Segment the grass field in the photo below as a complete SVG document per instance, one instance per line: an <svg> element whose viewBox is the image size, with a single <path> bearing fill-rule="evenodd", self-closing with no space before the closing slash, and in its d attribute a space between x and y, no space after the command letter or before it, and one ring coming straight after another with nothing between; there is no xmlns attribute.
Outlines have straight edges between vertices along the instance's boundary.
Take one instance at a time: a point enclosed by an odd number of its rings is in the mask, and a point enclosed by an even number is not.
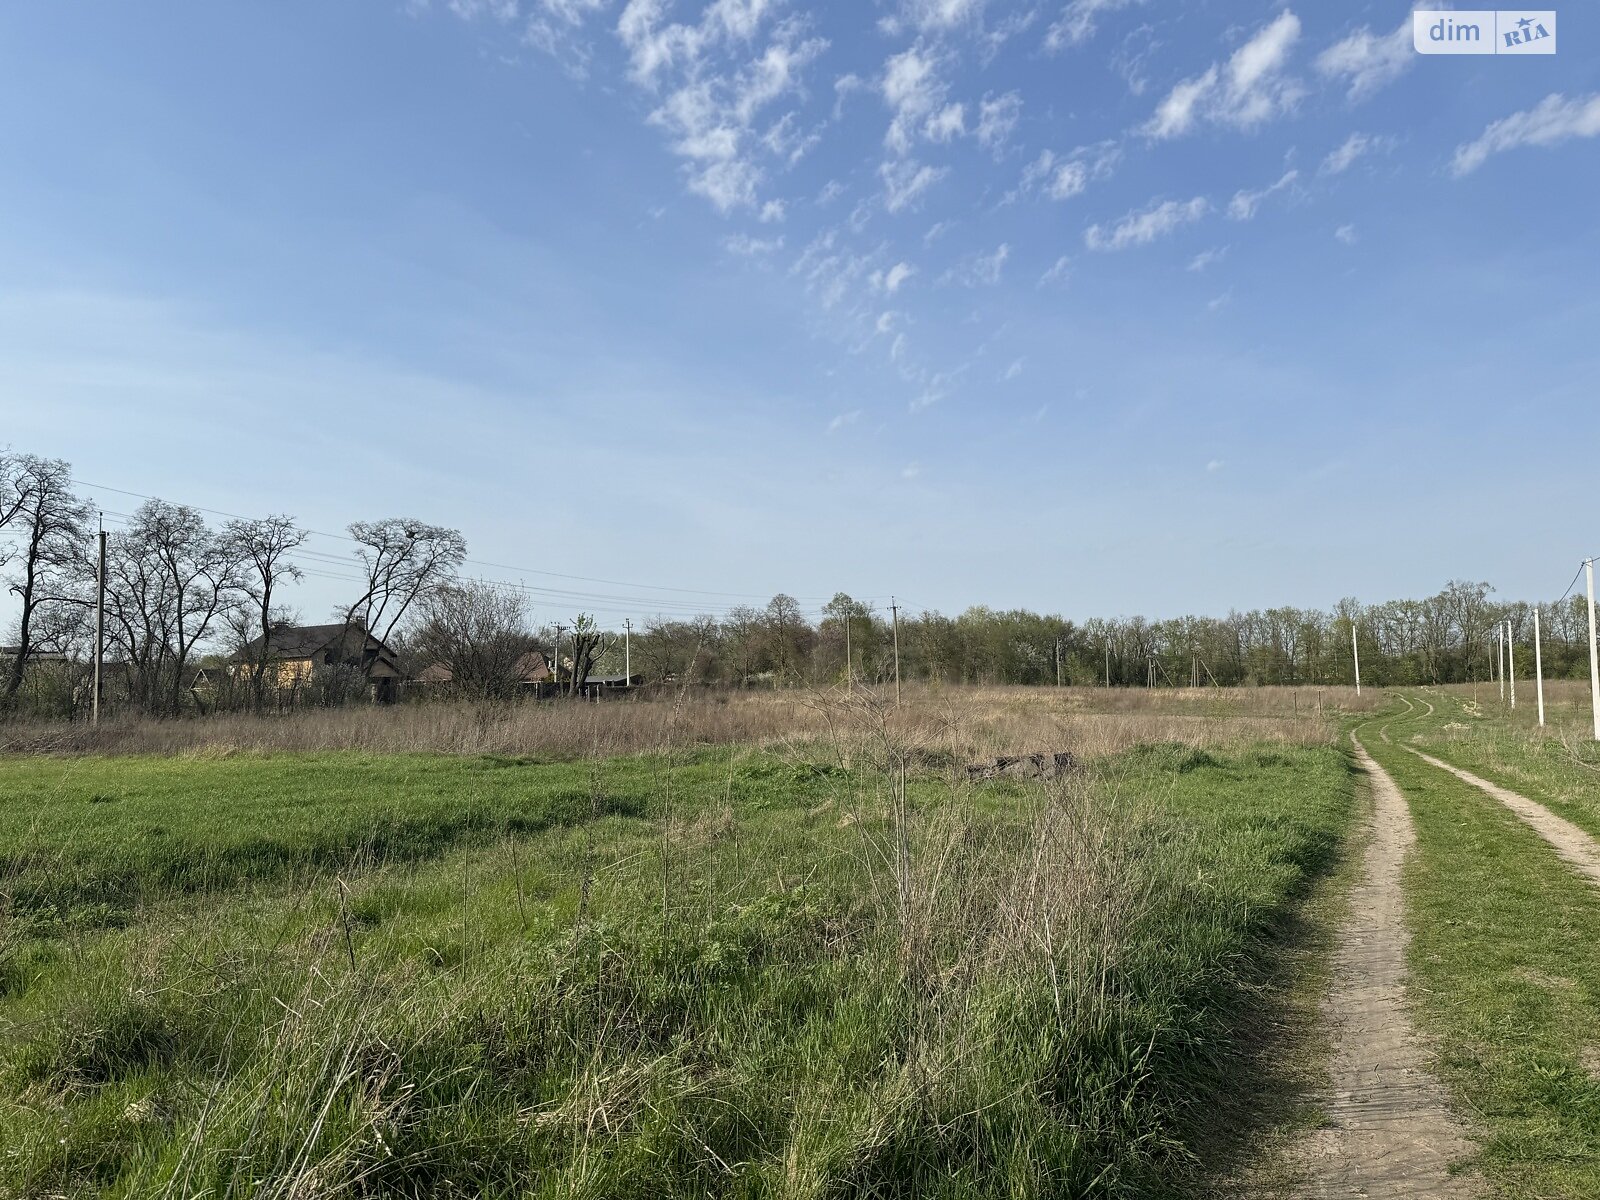
<svg viewBox="0 0 1600 1200"><path fill-rule="evenodd" d="M1418 846L1408 874L1413 941L1409 994L1438 1050L1440 1071L1476 1128L1481 1148L1479 1165L1507 1196L1582 1198L1600 1193L1600 893L1560 861L1547 843L1494 798L1404 751L1408 743L1546 803L1576 823L1595 829L1596 787L1583 787L1586 768L1572 761L1557 729L1545 734L1473 705L1469 693L1407 692L1405 705L1367 724L1366 746L1404 789L1418 826Z"/></svg>
<svg viewBox="0 0 1600 1200"><path fill-rule="evenodd" d="M53 754L0 758L0 831L7 891L0 971L0 1195L1141 1196L1217 1195L1267 1135L1282 1065L1270 1051L1285 958L1308 894L1336 864L1356 789L1330 709L1318 718L1309 695L1210 713L1094 711L1081 698L1047 697L1043 717L1006 695L996 711L955 713L942 697L898 716L868 701L838 702L800 730L625 755L389 754L353 749L261 753L200 738L176 755ZM1080 774L1053 784L967 784L956 750L1028 728L1016 750L1073 748L1070 731L1122 723ZM1189 736L1144 741L1128 733L1142 721Z"/></svg>

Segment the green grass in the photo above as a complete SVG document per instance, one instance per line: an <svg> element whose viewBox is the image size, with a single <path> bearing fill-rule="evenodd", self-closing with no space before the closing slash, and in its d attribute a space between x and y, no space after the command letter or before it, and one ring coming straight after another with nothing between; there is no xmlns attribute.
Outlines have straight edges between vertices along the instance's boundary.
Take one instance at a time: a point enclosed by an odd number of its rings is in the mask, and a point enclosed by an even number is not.
<svg viewBox="0 0 1600 1200"><path fill-rule="evenodd" d="M1013 784L969 793L931 775L913 779L904 820L896 820L891 780L749 754L577 764L506 764L443 758L313 757L0 762L4 832L26 913L10 909L0 1014L0 1195L437 1196L1204 1196L1256 1134L1237 1098L1271 1085L1271 1056L1249 1052L1266 1027L1264 992L1310 887L1335 864L1354 795L1346 760L1333 749L1258 748L1224 756L1159 746L1131 753L1055 795ZM40 921L38 913L99 903L118 920Z"/></svg>
<svg viewBox="0 0 1600 1200"><path fill-rule="evenodd" d="M1416 821L1419 845L1406 873L1412 929L1410 996L1439 1050L1439 1069L1479 1131L1482 1168L1512 1196L1581 1198L1600 1194L1600 942L1600 893L1561 863L1549 846L1504 806L1402 749L1399 743L1428 721L1389 718L1390 745L1377 736L1383 719L1366 726L1362 741L1404 790Z"/></svg>
<svg viewBox="0 0 1600 1200"><path fill-rule="evenodd" d="M1531 696L1524 695L1515 714L1501 707L1493 689L1484 689L1476 706L1470 696L1433 690L1411 694L1419 713L1406 724L1407 735L1419 749L1547 806L1591 834L1600 838L1600 747L1593 741L1586 696L1581 711L1552 704L1548 729L1538 729ZM1435 712L1427 715L1425 705L1433 704Z"/></svg>

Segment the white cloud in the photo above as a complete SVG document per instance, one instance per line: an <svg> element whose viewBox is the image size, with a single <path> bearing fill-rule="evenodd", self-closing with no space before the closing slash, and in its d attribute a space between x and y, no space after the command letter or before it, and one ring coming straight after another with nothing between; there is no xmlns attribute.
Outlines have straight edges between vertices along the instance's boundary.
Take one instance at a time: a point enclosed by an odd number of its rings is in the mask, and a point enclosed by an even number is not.
<svg viewBox="0 0 1600 1200"><path fill-rule="evenodd" d="M763 223L780 223L786 219L786 203L778 198L766 202L761 208L758 219Z"/></svg>
<svg viewBox="0 0 1600 1200"><path fill-rule="evenodd" d="M1038 286L1043 287L1067 283L1070 272L1071 261L1068 256L1060 256L1056 262L1041 275Z"/></svg>
<svg viewBox="0 0 1600 1200"><path fill-rule="evenodd" d="M999 96L986 95L980 103L976 137L981 146L992 151L997 151L1003 147L1018 123L1023 103L1019 92L1013 91Z"/></svg>
<svg viewBox="0 0 1600 1200"><path fill-rule="evenodd" d="M1354 245L1360 238L1354 225L1346 223L1337 227L1334 232L1334 237L1345 245Z"/></svg>
<svg viewBox="0 0 1600 1200"><path fill-rule="evenodd" d="M1182 226L1200 220L1210 209L1209 203L1201 196L1185 202L1169 201L1153 204L1145 209L1130 212L1108 229L1099 224L1092 225L1085 231L1085 244L1089 249L1097 251L1115 251L1138 245L1144 245L1169 234Z"/></svg>
<svg viewBox="0 0 1600 1200"><path fill-rule="evenodd" d="M939 76L940 58L936 53L918 44L886 59L879 87L882 98L893 114L884 144L895 153L905 155L912 151L918 126L925 127L943 102L947 88Z"/></svg>
<svg viewBox="0 0 1600 1200"><path fill-rule="evenodd" d="M1021 194L1038 192L1053 200L1065 200L1082 193L1092 181L1104 180L1112 174L1121 152L1114 143L1106 142L1087 147L1080 147L1064 158L1047 148L1023 170L1020 186Z"/></svg>
<svg viewBox="0 0 1600 1200"><path fill-rule="evenodd" d="M1242 190L1235 193L1228 206L1228 215L1232 220L1244 221L1253 219L1262 201L1274 194L1293 185L1298 178L1298 171L1293 168L1286 172L1274 183L1262 189L1252 191Z"/></svg>
<svg viewBox="0 0 1600 1200"><path fill-rule="evenodd" d="M901 0L899 7L899 21L921 32L930 33L941 32L976 21L981 15L987 0ZM891 24L888 28L892 30L896 27Z"/></svg>
<svg viewBox="0 0 1600 1200"><path fill-rule="evenodd" d="M846 192L845 186L837 180L830 180L821 190L818 194L815 201L818 206L827 206Z"/></svg>
<svg viewBox="0 0 1600 1200"><path fill-rule="evenodd" d="M831 419L827 425L826 432L831 435L846 427L857 423L863 414L860 409L838 414Z"/></svg>
<svg viewBox="0 0 1600 1200"><path fill-rule="evenodd" d="M953 283L968 287L993 286L1000 282L1004 267L1011 254L1010 245L1002 243L992 253L971 255L939 279L943 283Z"/></svg>
<svg viewBox="0 0 1600 1200"><path fill-rule="evenodd" d="M1175 85L1143 128L1146 135L1158 140L1186 134L1203 120L1249 130L1292 110L1304 94L1304 88L1284 70L1301 30L1300 20L1287 9L1236 50L1224 65L1214 64L1201 75Z"/></svg>
<svg viewBox="0 0 1600 1200"><path fill-rule="evenodd" d="M1390 34L1378 35L1364 26L1321 52L1315 63L1317 71L1326 78L1348 81L1348 98L1354 102L1364 99L1400 77L1417 57L1413 45L1412 20L1409 16Z"/></svg>
<svg viewBox="0 0 1600 1200"><path fill-rule="evenodd" d="M930 116L924 126L924 135L928 140L939 143L946 143L966 133L965 106L960 103L950 103Z"/></svg>
<svg viewBox="0 0 1600 1200"><path fill-rule="evenodd" d="M1226 464L1224 460L1218 459L1213 459L1208 461L1205 468L1207 472L1214 473L1223 469Z"/></svg>
<svg viewBox="0 0 1600 1200"><path fill-rule="evenodd" d="M804 38L801 22L790 20L776 26L763 50L737 67L729 53L743 57L745 44L756 35L772 0L718 0L706 9L699 25L661 25L661 0L630 0L618 24L618 34L629 51L632 77L641 85L655 92L671 75L677 81L648 119L670 135L673 151L685 160L689 191L705 196L721 212L754 205L763 170L758 164L753 125L758 114L783 96L801 89L801 73L828 45L822 38ZM788 140L767 138L769 149Z"/></svg>
<svg viewBox="0 0 1600 1200"><path fill-rule="evenodd" d="M893 296L909 278L917 273L917 268L908 262L898 262L887 270L873 270L872 275L872 285L876 290Z"/></svg>
<svg viewBox="0 0 1600 1200"><path fill-rule="evenodd" d="M1319 169L1319 174L1326 176L1337 175L1347 170L1363 156L1388 149L1392 143L1391 139L1353 131L1342 144L1327 155Z"/></svg>
<svg viewBox="0 0 1600 1200"><path fill-rule="evenodd" d="M782 248L785 240L781 237L771 239L760 239L741 233L728 236L723 239L723 246L729 253L742 257L757 257L773 253Z"/></svg>
<svg viewBox="0 0 1600 1200"><path fill-rule="evenodd" d="M948 168L920 164L914 158L880 164L879 174L884 184L884 205L890 213L897 213L915 204L924 193L948 173Z"/></svg>
<svg viewBox="0 0 1600 1200"><path fill-rule="evenodd" d="M1020 357L1011 362L1000 378L1000 382L1007 382L1017 379L1025 370L1025 358Z"/></svg>
<svg viewBox="0 0 1600 1200"><path fill-rule="evenodd" d="M955 227L956 222L949 220L941 220L932 225L925 233L923 240L925 246L931 245Z"/></svg>
<svg viewBox="0 0 1600 1200"><path fill-rule="evenodd" d="M1143 0L1072 0L1057 19L1048 29L1045 40L1045 49L1052 51L1079 44L1089 39L1096 31L1100 15L1138 4Z"/></svg>
<svg viewBox="0 0 1600 1200"><path fill-rule="evenodd" d="M1224 259L1229 248L1226 246L1207 249L1194 256L1187 265L1187 270L1191 272L1200 273Z"/></svg>
<svg viewBox="0 0 1600 1200"><path fill-rule="evenodd" d="M894 326L900 315L892 310L886 310L878 317L875 327L877 335L886 335L894 331Z"/></svg>
<svg viewBox="0 0 1600 1200"><path fill-rule="evenodd" d="M921 464L917 462L911 462L904 467L901 472L902 479L910 480L915 479L921 474L922 470ZM914 407L918 406L914 402Z"/></svg>
<svg viewBox="0 0 1600 1200"><path fill-rule="evenodd" d="M1230 289L1210 299L1207 303L1207 307L1208 311L1214 312L1219 310L1229 304L1232 298L1232 290Z"/></svg>
<svg viewBox="0 0 1600 1200"><path fill-rule="evenodd" d="M1600 136L1600 92L1569 99L1561 93L1552 93L1532 109L1517 112L1490 124L1478 138L1457 148L1452 163L1452 174L1461 177L1479 168L1492 155L1523 146L1552 146L1574 138L1590 138Z"/></svg>

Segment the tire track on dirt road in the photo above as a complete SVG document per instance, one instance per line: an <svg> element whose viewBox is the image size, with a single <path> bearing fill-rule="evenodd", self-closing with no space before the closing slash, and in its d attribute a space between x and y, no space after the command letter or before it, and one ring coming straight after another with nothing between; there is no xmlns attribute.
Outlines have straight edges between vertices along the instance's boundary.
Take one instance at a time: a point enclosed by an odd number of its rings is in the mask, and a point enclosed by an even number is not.
<svg viewBox="0 0 1600 1200"><path fill-rule="evenodd" d="M1424 1046L1406 1011L1403 996L1409 939L1402 882L1403 863L1417 836L1404 794L1351 732L1354 757L1368 776L1373 801L1362 873L1351 894L1349 914L1337 941L1331 985L1322 1008L1334 1040L1327 1123L1309 1139L1305 1155L1310 1197L1327 1200L1357 1197L1480 1197L1484 1191L1475 1178L1449 1173L1450 1164L1473 1154L1475 1147L1450 1112L1443 1086L1429 1073Z"/></svg>
<svg viewBox="0 0 1600 1200"><path fill-rule="evenodd" d="M1403 743L1403 748L1429 764L1478 789L1503 804L1542 837L1555 851L1560 858L1586 877L1590 882L1600 885L1600 842L1574 824L1534 801Z"/></svg>

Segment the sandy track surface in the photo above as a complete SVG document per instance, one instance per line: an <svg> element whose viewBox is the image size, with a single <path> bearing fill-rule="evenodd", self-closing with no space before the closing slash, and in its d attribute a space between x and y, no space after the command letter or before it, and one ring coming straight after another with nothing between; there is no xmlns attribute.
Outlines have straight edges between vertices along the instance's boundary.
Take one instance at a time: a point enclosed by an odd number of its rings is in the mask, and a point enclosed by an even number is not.
<svg viewBox="0 0 1600 1200"><path fill-rule="evenodd" d="M1409 809L1400 789L1353 735L1354 753L1372 783L1373 807L1363 871L1352 892L1348 920L1340 933L1324 1015L1334 1038L1328 1123L1311 1138L1304 1153L1309 1196L1318 1198L1387 1197L1477 1197L1484 1193L1474 1178L1449 1174L1449 1164L1469 1156L1475 1149L1449 1111L1442 1085L1428 1072L1426 1051L1410 1020L1403 999L1409 933L1405 921L1401 870L1416 836Z"/></svg>
<svg viewBox="0 0 1600 1200"><path fill-rule="evenodd" d="M1424 761L1481 790L1507 807L1543 837L1562 859L1596 884L1600 884L1600 842L1574 824L1534 801L1407 745L1403 747Z"/></svg>

